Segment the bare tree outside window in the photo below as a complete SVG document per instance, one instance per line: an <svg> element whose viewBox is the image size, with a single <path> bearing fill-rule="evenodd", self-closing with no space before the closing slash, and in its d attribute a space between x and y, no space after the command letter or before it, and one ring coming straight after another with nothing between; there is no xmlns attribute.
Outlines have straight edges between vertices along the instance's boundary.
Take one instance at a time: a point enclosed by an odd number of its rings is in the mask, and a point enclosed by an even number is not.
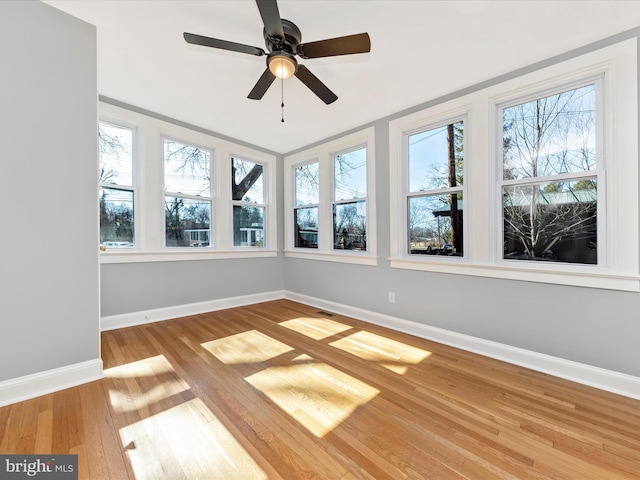
<svg viewBox="0 0 640 480"><path fill-rule="evenodd" d="M366 201L355 201L357 202L340 203L334 204L334 209L333 213L334 221L334 248L338 249L357 250L366 250Z"/></svg>
<svg viewBox="0 0 640 480"><path fill-rule="evenodd" d="M264 179L263 177L264 169L261 164L237 158L231 158L232 180L231 184L232 190L234 246L249 247L264 247L265 207Z"/></svg>
<svg viewBox="0 0 640 480"><path fill-rule="evenodd" d="M503 109L503 180L502 184L504 259L528 260L591 264L597 264L597 178L595 174L596 164L596 85L587 85Z"/></svg>
<svg viewBox="0 0 640 480"><path fill-rule="evenodd" d="M211 207L209 201L201 201L189 198L165 196L165 215L166 247L208 247L210 244L210 221Z"/></svg>
<svg viewBox="0 0 640 480"><path fill-rule="evenodd" d="M100 244L105 248L130 248L135 246L134 225L133 156L133 130L105 122L99 122L98 138L99 154L99 180Z"/></svg>
<svg viewBox="0 0 640 480"><path fill-rule="evenodd" d="M211 152L207 150L194 146L170 140L165 140L164 143L164 179L165 191L170 192L177 192L187 195L194 195L209 196L211 191L211 179L210 172Z"/></svg>
<svg viewBox="0 0 640 480"><path fill-rule="evenodd" d="M318 208L320 191L319 176L319 164L317 161L294 166L294 183L295 181L294 200L295 205L293 210L294 220L294 246L298 248L318 248Z"/></svg>
<svg viewBox="0 0 640 480"><path fill-rule="evenodd" d="M258 182L259 184L260 192L262 192L263 173L264 169L263 165L238 159L232 158L232 171L231 175L232 187L232 200L239 201L243 200L249 191L253 189L255 190L254 185Z"/></svg>
<svg viewBox="0 0 640 480"><path fill-rule="evenodd" d="M433 255L462 256L464 248L463 239L463 205L464 165L464 121L458 121L409 135L408 140L409 157L408 166L409 194L407 198L408 250L411 255Z"/></svg>
<svg viewBox="0 0 640 480"><path fill-rule="evenodd" d="M211 151L172 140L164 139L164 167L165 211L165 243L167 247L210 247L211 231L211 179L210 175L211 163Z"/></svg>
<svg viewBox="0 0 640 480"><path fill-rule="evenodd" d="M367 236L366 228L367 220L366 212L367 182L366 148L361 148L334 156L334 179L333 226L333 235L334 249L347 250L366 250Z"/></svg>
<svg viewBox="0 0 640 480"><path fill-rule="evenodd" d="M318 162L314 162L301 165L295 166L295 205L310 205L319 203L319 193L320 189L319 182L319 166Z"/></svg>

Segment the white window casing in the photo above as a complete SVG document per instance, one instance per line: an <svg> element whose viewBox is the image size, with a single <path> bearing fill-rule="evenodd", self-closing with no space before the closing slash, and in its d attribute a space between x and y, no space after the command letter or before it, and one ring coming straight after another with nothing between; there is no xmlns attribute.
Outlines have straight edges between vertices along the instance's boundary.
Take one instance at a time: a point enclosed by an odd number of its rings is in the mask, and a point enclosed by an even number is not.
<svg viewBox="0 0 640 480"><path fill-rule="evenodd" d="M137 139L134 162L134 185L137 190L135 209L136 231L136 245L134 249L100 252L100 263L124 263L264 257L277 256L277 236L276 157L269 154L197 131L104 102L100 102L100 118L105 121L134 128ZM211 248L168 248L164 247L165 231L164 210L163 141L166 138L209 150L212 154L211 165L212 190L211 195L213 202L211 214ZM233 226L231 192L231 157L246 159L264 165L265 232L266 244L264 248L233 248Z"/></svg>
<svg viewBox="0 0 640 480"><path fill-rule="evenodd" d="M630 39L490 86L390 122L390 260L392 268L397 268L629 291L640 291L639 253L638 118L637 50L636 39ZM596 170L588 173L598 178L598 264L594 265L551 262L508 261L502 259L502 209L500 189L502 172L502 107L589 82L596 84L597 160ZM417 258L406 253L406 201L407 135L430 125L441 124L457 115L465 115L465 137L464 258L455 257Z"/></svg>
<svg viewBox="0 0 640 480"><path fill-rule="evenodd" d="M375 191L375 166L374 127L363 130L286 157L284 161L284 199L285 209L284 214L285 256L289 257L367 265L377 265ZM333 222L332 211L334 202L333 161L335 155L355 150L362 147L366 148L367 187L366 208L366 217L367 247L366 251L340 250L333 248ZM293 213L295 206L295 178L294 167L310 163L315 161L319 162L319 177L320 191L318 207L318 248L298 248L294 246L294 236Z"/></svg>
<svg viewBox="0 0 640 480"><path fill-rule="evenodd" d="M134 246L126 249L130 251L139 251L142 235L138 228L140 205L141 204L139 192L140 178L137 170L137 166L140 162L140 157L138 136L139 134L137 126L119 118L107 115L101 116L99 121L114 126L126 129L132 132L132 175L131 184L123 187L133 193L134 239ZM123 186L106 184L101 183L97 188L118 188Z"/></svg>

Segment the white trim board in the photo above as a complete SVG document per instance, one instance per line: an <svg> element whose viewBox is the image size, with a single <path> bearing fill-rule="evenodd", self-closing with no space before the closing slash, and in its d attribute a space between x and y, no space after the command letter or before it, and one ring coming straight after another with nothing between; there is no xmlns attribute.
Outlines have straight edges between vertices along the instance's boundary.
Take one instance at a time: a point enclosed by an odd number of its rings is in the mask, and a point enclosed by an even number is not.
<svg viewBox="0 0 640 480"><path fill-rule="evenodd" d="M167 320L191 315L195 315L219 310L243 306L285 298L285 291L273 291L261 293L213 300L189 304L154 309L128 313L124 314L101 317L101 331L105 331Z"/></svg>
<svg viewBox="0 0 640 480"><path fill-rule="evenodd" d="M640 377L630 375L548 355L438 328L403 319L296 293L285 291L285 298L294 301L347 316L450 346L531 369L575 382L636 399L640 399Z"/></svg>
<svg viewBox="0 0 640 480"><path fill-rule="evenodd" d="M62 367L61 367L0 382L0 407L26 400L68 388L104 378L102 360L99 358Z"/></svg>

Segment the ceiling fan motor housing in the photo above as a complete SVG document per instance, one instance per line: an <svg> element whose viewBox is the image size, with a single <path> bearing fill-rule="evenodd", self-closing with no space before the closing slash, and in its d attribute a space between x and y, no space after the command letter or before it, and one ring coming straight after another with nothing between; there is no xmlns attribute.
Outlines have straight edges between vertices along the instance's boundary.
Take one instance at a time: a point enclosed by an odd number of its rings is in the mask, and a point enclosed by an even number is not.
<svg viewBox="0 0 640 480"><path fill-rule="evenodd" d="M283 31L284 31L284 39L270 37L264 29L263 32L266 47L269 52L282 51L295 55L297 52L298 46L301 42L301 31L294 23L285 19L281 19Z"/></svg>

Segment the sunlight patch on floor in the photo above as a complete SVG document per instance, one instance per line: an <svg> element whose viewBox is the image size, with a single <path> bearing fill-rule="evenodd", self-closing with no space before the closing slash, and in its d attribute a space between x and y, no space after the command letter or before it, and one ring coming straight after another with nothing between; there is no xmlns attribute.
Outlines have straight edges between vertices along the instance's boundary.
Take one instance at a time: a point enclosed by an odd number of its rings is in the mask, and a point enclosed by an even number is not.
<svg viewBox="0 0 640 480"><path fill-rule="evenodd" d="M360 331L339 340L332 342L330 345L363 359L378 363L382 366L392 371L401 375L405 374L409 365L414 365L419 363L429 356L431 352L397 341L365 331Z"/></svg>
<svg viewBox="0 0 640 480"><path fill-rule="evenodd" d="M219 360L228 365L237 364L250 364L263 362L293 350L293 348L279 341L256 330L251 330L200 344Z"/></svg>
<svg viewBox="0 0 640 480"><path fill-rule="evenodd" d="M156 356L150 357L137 361L128 363L107 369L104 370L105 375L110 378L118 378L122 379L127 378L135 378L146 375L153 374L159 374L163 373L174 372L173 367L164 355L158 355Z"/></svg>
<svg viewBox="0 0 640 480"><path fill-rule="evenodd" d="M294 363L289 366L271 367L247 377L246 381L269 397L277 405L319 439L346 420L352 412L375 397L379 391L365 383L329 365L316 361L308 355L300 355L294 359Z"/></svg>
<svg viewBox="0 0 640 480"><path fill-rule="evenodd" d="M112 379L116 388L109 389L109 396L112 407L117 413L137 411L143 416L147 416L150 408L168 398L189 390L189 386L179 379L172 366L163 354L111 368L104 371L107 378Z"/></svg>
<svg viewBox="0 0 640 480"><path fill-rule="evenodd" d="M158 479L229 479L266 480L267 476L227 429L218 420L198 397L129 425L120 430L121 440L137 480Z"/></svg>
<svg viewBox="0 0 640 480"><path fill-rule="evenodd" d="M316 340L321 340L353 328L351 326L332 320L324 318L301 317L278 323L280 325Z"/></svg>

